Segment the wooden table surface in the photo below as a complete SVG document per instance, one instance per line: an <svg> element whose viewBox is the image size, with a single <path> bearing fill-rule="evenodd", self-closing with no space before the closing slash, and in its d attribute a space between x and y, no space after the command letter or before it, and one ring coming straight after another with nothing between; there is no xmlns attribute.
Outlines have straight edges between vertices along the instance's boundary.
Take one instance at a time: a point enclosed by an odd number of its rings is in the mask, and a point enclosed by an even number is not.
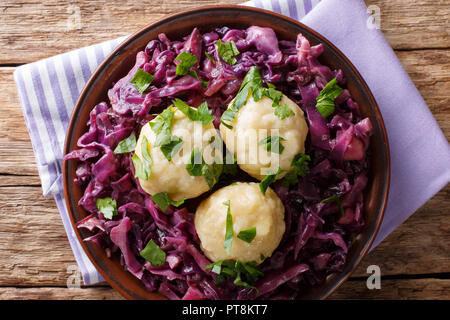
<svg viewBox="0 0 450 320"><path fill-rule="evenodd" d="M13 78L13 72L17 66L105 40L128 34L167 14L188 8L217 3L212 0L146 0L142 1L96 0L26 0L1 0L0 6L0 299L121 299L120 295L104 283L90 287L68 288L66 283L71 282L76 264L57 209L52 197L43 197L32 148L22 114ZM450 299L450 187L446 186L369 254L349 280L333 294L331 299ZM450 134L450 41L449 32L450 0L365 0L366 4L380 7L382 31L422 95L449 140ZM379 265L382 277L380 290L368 290L366 286L368 265ZM233 4L242 2L238 0L228 0L218 2Z"/></svg>

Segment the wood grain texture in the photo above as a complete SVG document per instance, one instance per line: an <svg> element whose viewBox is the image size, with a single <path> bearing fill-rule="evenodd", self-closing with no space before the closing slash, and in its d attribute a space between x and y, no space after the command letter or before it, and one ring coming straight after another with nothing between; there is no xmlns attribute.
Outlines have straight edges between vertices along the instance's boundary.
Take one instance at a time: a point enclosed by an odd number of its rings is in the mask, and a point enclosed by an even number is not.
<svg viewBox="0 0 450 320"><path fill-rule="evenodd" d="M446 300L450 299L450 280L446 279L407 279L385 280L381 279L381 289L377 290L378 289L369 290L366 285L366 280L350 281L345 282L329 299L356 299L365 300L369 299L374 300L381 300L400 299L405 300L409 299L420 300Z"/></svg>
<svg viewBox="0 0 450 320"><path fill-rule="evenodd" d="M380 9L381 19L380 23L381 29L391 46L395 49L437 48L450 48L449 28L450 14L450 2L446 0L403 0L399 1L385 0L365 0L366 6L375 6Z"/></svg>
<svg viewBox="0 0 450 320"><path fill-rule="evenodd" d="M138 3L129 1L113 0L75 0L67 1L49 0L45 1L35 0L3 0L0 4L0 23L2 30L0 34L0 64L21 63L33 61L81 47L132 33L144 26L171 13L204 5L223 4L240 4L242 0L199 0L195 1L183 0L165 0L161 1L143 0ZM395 49L436 48L450 47L449 29L450 3L445 0L404 0L400 1L380 0L366 0L366 4L379 6L381 17L381 28L390 43Z"/></svg>
<svg viewBox="0 0 450 320"><path fill-rule="evenodd" d="M329 298L335 300L348 299L357 299L361 300L370 299L381 299L385 300L392 299L402 299L439 300L450 299L450 280L434 279L408 279L404 280L381 280L381 290L371 290L367 289L365 280L352 280L348 281ZM25 299L36 300L40 299L63 300L123 300L124 298L112 288L108 287L82 288L48 287L32 288L7 287L0 287L0 300L11 299Z"/></svg>
<svg viewBox="0 0 450 320"><path fill-rule="evenodd" d="M67 1L3 0L0 5L0 299L122 299L120 295L104 284L76 289L65 288L72 269L76 264L60 216L52 197L43 197L33 152L13 81L14 67L1 67L6 64L14 65L29 62L80 47L128 34L167 14L188 8L217 3L238 3L242 1L230 0L215 2L211 0L187 1L167 0L163 1L145 0L138 3L113 0L71 0ZM366 257L353 275L331 298L336 299L450 299L450 228L448 215L450 206L450 186L447 186L421 208ZM396 54L424 98L448 140L450 140L450 46L449 33L450 2L445 0L365 0L366 4L379 6L381 15L381 29L391 45L397 49ZM368 290L365 283L367 266L374 264L380 266L383 278L381 290Z"/></svg>
<svg viewBox="0 0 450 320"><path fill-rule="evenodd" d="M0 300L74 300L125 300L117 291L109 287L91 288L73 288L49 287L24 288L16 287L0 287Z"/></svg>
<svg viewBox="0 0 450 320"><path fill-rule="evenodd" d="M18 95L13 78L13 73L15 68L8 67L0 68L0 163L0 174L27 175L37 175L37 169L30 139L25 123L18 97ZM0 176L0 186L2 183Z"/></svg>

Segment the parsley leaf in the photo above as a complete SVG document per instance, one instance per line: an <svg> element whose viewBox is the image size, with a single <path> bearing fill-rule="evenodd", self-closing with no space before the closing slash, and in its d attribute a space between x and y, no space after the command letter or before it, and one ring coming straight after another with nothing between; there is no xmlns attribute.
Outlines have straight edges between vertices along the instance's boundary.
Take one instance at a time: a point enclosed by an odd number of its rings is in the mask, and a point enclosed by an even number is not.
<svg viewBox="0 0 450 320"><path fill-rule="evenodd" d="M326 203L326 202L335 201L337 203L339 210L340 213L343 217L345 214L344 209L342 203L340 199L337 195L334 195L322 200L321 202Z"/></svg>
<svg viewBox="0 0 450 320"><path fill-rule="evenodd" d="M283 95L281 91L276 90L269 82L268 85L270 85L268 89L265 90L264 94L272 100L273 102L272 106L275 107L277 107L282 98Z"/></svg>
<svg viewBox="0 0 450 320"><path fill-rule="evenodd" d="M320 91L319 95L316 100L317 101L316 108L325 119L334 112L335 108L334 100L345 90L337 84L337 80L338 79L334 78Z"/></svg>
<svg viewBox="0 0 450 320"><path fill-rule="evenodd" d="M224 43L219 39L217 42L218 53L222 60L227 63L227 64L232 65L236 64L237 60L234 57L240 54L234 42L235 41L224 42Z"/></svg>
<svg viewBox="0 0 450 320"><path fill-rule="evenodd" d="M173 60L178 61L180 61L176 68L176 75L187 75L189 72L190 68L194 66L197 62L197 57L189 52L182 52Z"/></svg>
<svg viewBox="0 0 450 320"><path fill-rule="evenodd" d="M131 80L130 83L134 83L136 90L141 94L149 87L154 78L154 76L147 72L139 68Z"/></svg>
<svg viewBox="0 0 450 320"><path fill-rule="evenodd" d="M177 99L173 100L172 103L191 120L194 121L200 122L203 124L209 124L213 122L214 120L214 116L212 116L212 111L209 109L206 101L201 104L197 109L195 109L191 107L183 101L182 100L177 98Z"/></svg>
<svg viewBox="0 0 450 320"><path fill-rule="evenodd" d="M287 140L282 137L278 136L270 136L261 140L258 145L266 145L266 150L270 152L281 154L283 152L284 148L284 147L281 143L281 142Z"/></svg>
<svg viewBox="0 0 450 320"><path fill-rule="evenodd" d="M210 168L210 166L205 163L202 168L202 175L204 176L207 183L210 189L214 186L214 182L216 181L216 175L214 171Z"/></svg>
<svg viewBox="0 0 450 320"><path fill-rule="evenodd" d="M130 136L120 141L114 150L114 154L119 154L128 153L134 150L136 146L136 137L134 133L133 132Z"/></svg>
<svg viewBox="0 0 450 320"><path fill-rule="evenodd" d="M235 111L231 109L227 109L222 115L220 120L223 125L229 129L230 129L234 128L229 124L225 123L225 121L230 121L230 122L234 121L235 117L236 117L237 111Z"/></svg>
<svg viewBox="0 0 450 320"><path fill-rule="evenodd" d="M297 154L296 154L291 162L291 166L292 170L288 172L284 178L283 177L282 185L286 187L289 187L297 184L298 182L298 177L302 177L306 175L308 170L309 170L308 165L311 160L310 156L302 153L301 152Z"/></svg>
<svg viewBox="0 0 450 320"><path fill-rule="evenodd" d="M182 139L176 136L173 136L170 131L173 120L175 110L169 106L154 119L148 123L156 134L155 147L160 147L161 151L169 162L170 162L180 149L183 143Z"/></svg>
<svg viewBox="0 0 450 320"><path fill-rule="evenodd" d="M154 132L156 133L155 146L160 146L165 144L170 143L171 139L170 137L171 135L170 130L172 123L174 115L174 110L170 106L159 114L153 120L149 122L149 124Z"/></svg>
<svg viewBox="0 0 450 320"><path fill-rule="evenodd" d="M268 187L277 180L278 175L284 171L280 168L279 168L277 172L275 174L267 175L264 178L259 184L261 192L262 192L264 196L266 192Z"/></svg>
<svg viewBox="0 0 450 320"><path fill-rule="evenodd" d="M256 227L253 227L248 229L240 231L236 237L248 243L251 243L255 237L256 235Z"/></svg>
<svg viewBox="0 0 450 320"><path fill-rule="evenodd" d="M95 199L96 205L99 212L107 219L111 220L114 216L118 214L117 208L117 204L116 200L111 198L112 197L108 197L104 198L101 198Z"/></svg>
<svg viewBox="0 0 450 320"><path fill-rule="evenodd" d="M141 148L142 160L136 153L132 156L132 160L135 170L135 177L137 177L144 180L148 180L151 174L152 159L149 153L148 148L148 141L146 137L147 136L144 136L141 143Z"/></svg>
<svg viewBox="0 0 450 320"><path fill-rule="evenodd" d="M235 118L238 111L247 101L250 93L256 103L265 96L266 96L273 101L272 106L274 109L274 114L282 120L288 117L295 115L294 111L286 104L280 104L283 97L282 91L276 90L274 85L270 83L267 83L268 88L264 88L262 79L259 71L256 66L252 66L249 70L244 78L240 88L233 101L230 107L222 114L221 121L227 128L232 129L233 127L229 124L225 123L225 121L232 122Z"/></svg>
<svg viewBox="0 0 450 320"><path fill-rule="evenodd" d="M223 169L223 165L214 162L212 169L204 160L202 154L198 147L194 147L191 153L190 159L187 165L186 164L186 169L191 176L204 176L207 183L211 189L214 185L215 181L217 181Z"/></svg>
<svg viewBox="0 0 450 320"><path fill-rule="evenodd" d="M234 279L234 285L241 286L256 289L255 287L249 284L255 282L265 275L259 269L257 263L253 261L249 262L242 262L238 260L222 260L210 264L204 267L207 269L211 269L212 272L218 275L215 284L218 285L222 282L227 279Z"/></svg>
<svg viewBox="0 0 450 320"><path fill-rule="evenodd" d="M185 200L177 201L172 200L166 192L160 192L151 196L151 198L160 209L164 212L167 210L170 205L177 207L183 204Z"/></svg>
<svg viewBox="0 0 450 320"><path fill-rule="evenodd" d="M140 256L149 261L152 266L160 266L164 264L166 260L166 254L151 238L150 240L142 251L140 251Z"/></svg>
<svg viewBox="0 0 450 320"><path fill-rule="evenodd" d="M225 248L227 253L229 254L231 249L232 244L234 235L233 230L233 225L231 212L230 205L230 200L228 200L223 203L227 208L226 224L226 228L224 244L224 248Z"/></svg>
<svg viewBox="0 0 450 320"><path fill-rule="evenodd" d="M283 104L275 107L275 109L274 114L282 120L290 116L294 116L295 114L292 110L287 104Z"/></svg>
<svg viewBox="0 0 450 320"><path fill-rule="evenodd" d="M169 142L165 144L160 147L161 151L168 161L171 161L172 159L178 152L184 143L182 139L177 136L172 135L171 138L170 142Z"/></svg>
<svg viewBox="0 0 450 320"><path fill-rule="evenodd" d="M147 167L145 168L148 168L148 176L150 176L151 172L152 159L150 154L148 148L149 143L146 136L144 134L141 144L141 152L143 160L143 165Z"/></svg>
<svg viewBox="0 0 450 320"><path fill-rule="evenodd" d="M251 93L254 100L258 101L262 98L263 85L261 76L259 71L256 66L252 66L249 70L244 78L240 88L231 105L221 116L221 123L225 125L227 128L232 129L232 126L224 122L226 121L233 122L240 108L247 102L249 94Z"/></svg>
<svg viewBox="0 0 450 320"><path fill-rule="evenodd" d="M216 63L213 57L206 51L205 50L205 54L208 59L215 65Z"/></svg>
<svg viewBox="0 0 450 320"><path fill-rule="evenodd" d="M204 164L204 161L201 153L197 147L194 147L191 153L190 162L186 165L186 169L191 176L201 176L202 174L202 168Z"/></svg>
<svg viewBox="0 0 450 320"><path fill-rule="evenodd" d="M138 155L135 152L131 158L133 163L135 173L135 177L138 178L146 180L150 177L149 176L144 170L144 167L142 162Z"/></svg>

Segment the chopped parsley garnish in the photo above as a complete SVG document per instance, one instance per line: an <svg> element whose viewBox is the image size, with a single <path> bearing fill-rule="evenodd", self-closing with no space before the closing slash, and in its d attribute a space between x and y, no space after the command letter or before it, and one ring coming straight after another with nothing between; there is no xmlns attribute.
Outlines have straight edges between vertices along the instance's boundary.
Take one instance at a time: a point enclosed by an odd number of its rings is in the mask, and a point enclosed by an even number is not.
<svg viewBox="0 0 450 320"><path fill-rule="evenodd" d="M213 57L206 51L205 50L205 55L213 64L217 64L216 63Z"/></svg>
<svg viewBox="0 0 450 320"><path fill-rule="evenodd" d="M128 153L134 150L136 146L136 137L134 133L133 132L130 136L120 141L114 150L114 154L119 154Z"/></svg>
<svg viewBox="0 0 450 320"><path fill-rule="evenodd" d="M168 161L171 161L174 156L178 153L183 144L183 140L177 136L171 135L171 141L165 144L160 147L161 151Z"/></svg>
<svg viewBox="0 0 450 320"><path fill-rule="evenodd" d="M342 203L340 199L337 195L334 195L322 200L321 202L326 203L326 202L335 201L337 203L339 210L340 213L343 217L345 214L344 209Z"/></svg>
<svg viewBox="0 0 450 320"><path fill-rule="evenodd" d="M160 266L164 264L166 259L166 254L151 238L150 240L142 251L140 251L140 256L149 261L152 266Z"/></svg>
<svg viewBox="0 0 450 320"><path fill-rule="evenodd" d="M156 134L155 147L160 147L162 152L168 161L171 161L172 159L177 153L182 146L183 142L181 138L172 135L170 131L174 115L174 110L170 105L154 119L148 123L152 129Z"/></svg>
<svg viewBox="0 0 450 320"><path fill-rule="evenodd" d="M309 171L308 165L311 160L310 156L302 153L297 153L299 154L296 154L291 162L291 166L292 170L288 172L284 178L283 177L282 185L286 187L289 187L297 184L298 182L298 177L304 177L307 173L308 169Z"/></svg>
<svg viewBox="0 0 450 320"><path fill-rule="evenodd" d="M205 162L203 158L202 154L198 148L194 147L191 153L190 159L187 165L186 164L186 169L191 176L204 176L207 183L211 189L214 185L215 181L217 181L223 169L223 165L219 163L214 163L212 167Z"/></svg>
<svg viewBox="0 0 450 320"><path fill-rule="evenodd" d="M153 131L156 133L155 146L160 146L169 143L171 140L171 135L170 131L174 115L174 109L170 106L159 114L153 120L149 122L149 124Z"/></svg>
<svg viewBox="0 0 450 320"><path fill-rule="evenodd" d="M138 69L131 81L129 82L134 84L137 91L141 94L146 90L148 89L154 78L154 76L147 72L141 69Z"/></svg>
<svg viewBox="0 0 450 320"><path fill-rule="evenodd" d="M164 212L167 210L170 205L177 207L183 204L185 200L177 201L172 200L166 192L160 192L151 196L151 198L160 209Z"/></svg>
<svg viewBox="0 0 450 320"><path fill-rule="evenodd" d="M263 194L264 196L266 192L268 187L277 180L278 175L284 171L280 168L279 168L277 172L274 174L266 175L262 181L259 184L260 189Z"/></svg>
<svg viewBox="0 0 450 320"><path fill-rule="evenodd" d="M280 154L284 151L284 147L281 143L281 142L287 140L282 137L278 136L270 136L261 140L258 145L265 145L267 151Z"/></svg>
<svg viewBox="0 0 450 320"><path fill-rule="evenodd" d="M273 84L269 83L267 83L268 88L265 92L265 95L270 98L273 102L272 106L275 107L277 106L282 99L283 94L282 93L281 91L276 90L275 86Z"/></svg>
<svg viewBox="0 0 450 320"><path fill-rule="evenodd" d="M295 114L290 107L286 104L282 104L275 107L275 109L274 114L279 118L282 120L283 120L288 117L292 116L296 115Z"/></svg>
<svg viewBox="0 0 450 320"><path fill-rule="evenodd" d="M256 227L253 227L248 229L240 231L236 237L248 243L251 243L255 237L256 235Z"/></svg>
<svg viewBox="0 0 450 320"><path fill-rule="evenodd" d="M250 284L254 283L264 276L264 273L260 271L259 267L255 261L245 263L238 260L221 260L206 266L205 265L205 269L211 269L212 272L218 275L215 284L219 285L225 280L230 279L234 279L233 283L238 286L256 289L256 288Z"/></svg>
<svg viewBox="0 0 450 320"><path fill-rule="evenodd" d="M221 121L227 128L232 129L231 125L224 121L230 122L234 121L238 111L247 101L250 93L252 96L254 101L256 102L266 96L273 101L272 106L274 109L274 114L282 120L296 114L285 104L280 104L283 96L282 92L275 89L274 85L267 82L268 88L263 87L263 82L259 71L256 66L252 66L244 78L240 88L230 107L222 114Z"/></svg>
<svg viewBox="0 0 450 320"><path fill-rule="evenodd" d="M209 109L206 101L201 104L197 109L195 109L191 107L183 101L182 100L177 98L171 102L175 105L174 106L176 107L187 116L190 120L200 122L203 124L209 124L213 122L214 120L214 116L212 116L212 111Z"/></svg>
<svg viewBox="0 0 450 320"><path fill-rule="evenodd" d="M181 52L175 59L175 61L180 61L176 68L176 75L185 75L189 74L190 69L197 63L197 57L189 52Z"/></svg>
<svg viewBox="0 0 450 320"><path fill-rule="evenodd" d="M320 114L325 118L329 116L334 113L335 107L334 100L345 90L337 84L337 80L338 79L334 78L320 91L319 95L316 100L317 102L316 107Z"/></svg>
<svg viewBox="0 0 450 320"><path fill-rule="evenodd" d="M189 70L187 74L188 75L189 75L195 78L195 79L199 79L199 78L195 70Z"/></svg>
<svg viewBox="0 0 450 320"><path fill-rule="evenodd" d="M228 121L230 122L234 121L235 117L236 117L237 111L235 111L232 109L228 109L222 114L221 119L221 123L229 129L230 129L234 128L229 124L228 124L224 121Z"/></svg>
<svg viewBox="0 0 450 320"><path fill-rule="evenodd" d="M148 141L146 137L147 136L144 136L141 143L141 149L142 159L135 153L132 157L132 161L134 166L135 172L135 177L137 177L144 180L148 180L151 174L152 159L149 153L148 148Z"/></svg>
<svg viewBox="0 0 450 320"><path fill-rule="evenodd" d="M270 83L267 83L268 87L269 88L264 90L264 95L268 97L273 101L272 105L275 109L274 114L283 121L286 117L294 116L295 114L290 107L286 104L280 104L280 103L282 99L283 95L281 91L276 90L275 86Z"/></svg>
<svg viewBox="0 0 450 320"><path fill-rule="evenodd" d="M225 62L230 65L234 65L237 61L235 57L236 56L240 53L237 48L234 42L235 41L223 42L219 39L217 42L218 53L221 59Z"/></svg>
<svg viewBox="0 0 450 320"><path fill-rule="evenodd" d="M222 114L221 121L227 128L232 129L232 126L224 122L227 121L232 122L235 118L239 110L247 101L250 91L255 101L259 101L262 95L261 93L263 86L262 79L258 69L256 66L252 66L244 78L238 93L232 102L231 107Z"/></svg>
<svg viewBox="0 0 450 320"><path fill-rule="evenodd" d="M117 204L116 200L111 198L112 197L108 197L104 198L99 198L95 199L96 205L99 212L107 219L111 220L114 216L118 214L117 208Z"/></svg>
<svg viewBox="0 0 450 320"><path fill-rule="evenodd" d="M224 243L224 247L226 251L228 254L230 253L234 235L233 229L233 225L231 211L230 204L230 200L228 200L223 203L226 207L227 205L226 225L225 238Z"/></svg>

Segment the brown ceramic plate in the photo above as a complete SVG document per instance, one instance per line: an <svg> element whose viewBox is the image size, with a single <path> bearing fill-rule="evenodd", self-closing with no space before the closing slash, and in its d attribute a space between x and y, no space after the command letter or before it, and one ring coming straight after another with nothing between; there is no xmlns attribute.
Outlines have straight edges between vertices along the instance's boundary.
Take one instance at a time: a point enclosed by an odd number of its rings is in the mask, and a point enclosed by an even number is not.
<svg viewBox="0 0 450 320"><path fill-rule="evenodd" d="M72 115L67 134L64 151L65 155L76 147L77 140L87 129L86 125L91 109L101 101L107 101L107 92L111 85L127 74L133 65L137 52L143 49L150 40L155 39L159 33L166 33L170 39L178 39L190 33L195 26L202 32L209 31L215 27L224 26L242 29L254 25L273 28L280 39L295 40L298 33L302 33L314 45L320 43L324 44L324 52L321 57L320 61L333 69L342 69L347 80L347 86L353 98L360 106L362 115L371 119L374 129L374 133L371 139L371 151L372 155L370 179L365 195L365 211L366 225L349 252L346 266L343 272L329 276L324 284L304 293L303 299L323 299L327 297L350 276L370 247L380 226L387 200L390 172L388 141L382 117L373 96L362 77L348 59L332 44L316 32L296 21L281 15L264 10L241 6L227 6L204 7L171 15L147 26L127 39L101 64L88 81L78 100ZM64 192L69 213L76 233L86 253L106 281L127 299L165 299L161 295L147 291L138 279L123 269L117 257L110 259L95 245L81 240L90 235L88 231L77 229L74 224L87 216L87 212L77 205L83 191L73 182L75 175L76 161L63 161Z"/></svg>

